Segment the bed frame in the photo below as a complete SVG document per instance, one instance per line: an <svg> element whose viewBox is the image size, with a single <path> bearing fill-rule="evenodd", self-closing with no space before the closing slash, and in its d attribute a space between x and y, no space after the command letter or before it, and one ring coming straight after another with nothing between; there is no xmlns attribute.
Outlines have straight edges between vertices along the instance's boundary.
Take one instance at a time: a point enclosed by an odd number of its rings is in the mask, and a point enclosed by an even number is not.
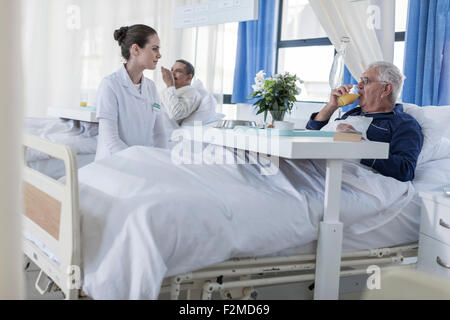
<svg viewBox="0 0 450 320"><path fill-rule="evenodd" d="M24 165L23 186L24 208L23 212L24 228L37 240L42 243L59 258L59 265L45 253L43 249L28 239L24 239L23 249L26 256L41 269L35 287L42 294L55 290L61 290L66 299L78 299L86 296L82 293L82 264L80 252L80 218L79 211L77 163L76 155L70 148L29 135L24 135L24 152L29 148L45 153L64 162L66 175L64 184L40 173ZM255 287L315 280L316 254L299 255L259 258L234 258L216 265L197 271L166 278L161 287L161 294L169 293L171 299L179 299L182 292L186 295L182 298L191 299L193 292L199 292L202 299L212 299L215 292L225 299L255 299L257 294ZM407 265L404 261L404 257L416 257L418 244L416 243L397 247L373 249L342 253L340 277L344 277L371 273L369 266L384 267L410 267L415 265L414 259Z"/></svg>
<svg viewBox="0 0 450 320"><path fill-rule="evenodd" d="M23 173L23 227L60 259L60 266L34 243L25 239L23 243L23 250L26 256L38 266L41 270L35 285L36 289L42 294L50 290L53 283L62 291L66 299L77 299L79 295L79 287L81 277L79 204L78 195L78 166L75 153L68 147L56 144L31 135L24 135L24 154L28 148L34 149L63 161L65 166L65 185L29 167L25 163ZM51 279L43 287L44 275Z"/></svg>

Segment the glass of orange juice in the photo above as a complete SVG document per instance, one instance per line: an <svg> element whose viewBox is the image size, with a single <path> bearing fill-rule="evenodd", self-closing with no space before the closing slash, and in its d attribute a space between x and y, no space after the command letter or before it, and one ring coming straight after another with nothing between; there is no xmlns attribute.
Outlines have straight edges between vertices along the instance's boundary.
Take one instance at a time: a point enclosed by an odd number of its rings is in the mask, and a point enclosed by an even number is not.
<svg viewBox="0 0 450 320"><path fill-rule="evenodd" d="M358 93L358 89L356 85L354 85L350 91L350 92L339 97L338 98L338 106L341 107L354 103L358 98L360 96Z"/></svg>
<svg viewBox="0 0 450 320"><path fill-rule="evenodd" d="M83 91L82 93L81 91L80 100L80 106L83 107L87 107L88 105L88 93Z"/></svg>

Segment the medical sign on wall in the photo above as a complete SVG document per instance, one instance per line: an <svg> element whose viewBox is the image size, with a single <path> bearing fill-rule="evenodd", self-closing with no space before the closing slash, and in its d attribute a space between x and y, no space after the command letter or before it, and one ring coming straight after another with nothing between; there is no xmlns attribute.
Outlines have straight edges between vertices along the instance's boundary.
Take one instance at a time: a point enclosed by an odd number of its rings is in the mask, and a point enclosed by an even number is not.
<svg viewBox="0 0 450 320"><path fill-rule="evenodd" d="M173 17L173 24L174 28L186 28L227 23L230 22L238 22L258 19L258 0L217 0L213 1L205 2L193 5L183 6L176 8Z"/></svg>

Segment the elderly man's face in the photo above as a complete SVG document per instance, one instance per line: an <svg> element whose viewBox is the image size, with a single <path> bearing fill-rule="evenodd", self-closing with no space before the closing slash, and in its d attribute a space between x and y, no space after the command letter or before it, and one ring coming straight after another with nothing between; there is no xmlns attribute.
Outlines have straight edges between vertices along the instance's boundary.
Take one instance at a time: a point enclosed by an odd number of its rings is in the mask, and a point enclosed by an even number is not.
<svg viewBox="0 0 450 320"><path fill-rule="evenodd" d="M378 110L382 105L382 95L384 90L387 83L382 81L378 81L378 71L374 68L369 68L362 74L361 79L367 79L367 84L362 81L359 82L358 85L360 97L359 98L359 105L364 112L376 112L382 110Z"/></svg>
<svg viewBox="0 0 450 320"><path fill-rule="evenodd" d="M185 86L190 85L192 79L192 75L188 75L186 71L186 67L183 63L179 62L176 62L173 66L171 70L174 77L175 84L175 88L177 89Z"/></svg>

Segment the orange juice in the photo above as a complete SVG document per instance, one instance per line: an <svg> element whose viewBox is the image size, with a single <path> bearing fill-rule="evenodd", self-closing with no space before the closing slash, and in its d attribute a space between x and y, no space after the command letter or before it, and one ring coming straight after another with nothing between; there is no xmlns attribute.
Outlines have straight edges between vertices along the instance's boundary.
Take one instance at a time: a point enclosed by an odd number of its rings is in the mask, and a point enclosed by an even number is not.
<svg viewBox="0 0 450 320"><path fill-rule="evenodd" d="M356 99L361 95L353 93L347 93L349 94L345 94L339 97L338 98L338 103L339 107L341 107L355 102L356 100Z"/></svg>
<svg viewBox="0 0 450 320"><path fill-rule="evenodd" d="M83 101L81 101L80 104L81 107L86 107L87 106L87 102Z"/></svg>

